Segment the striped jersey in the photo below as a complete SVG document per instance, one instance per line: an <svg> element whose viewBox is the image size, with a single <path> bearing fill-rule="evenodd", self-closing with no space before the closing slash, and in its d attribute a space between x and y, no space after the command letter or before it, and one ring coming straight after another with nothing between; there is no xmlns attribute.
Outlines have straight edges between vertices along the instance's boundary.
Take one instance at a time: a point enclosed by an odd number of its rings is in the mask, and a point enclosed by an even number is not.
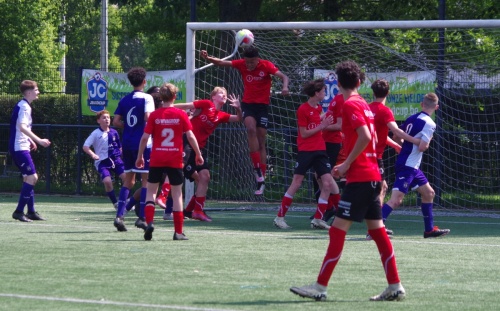
<svg viewBox="0 0 500 311"><path fill-rule="evenodd" d="M83 146L92 147L95 153L99 156L99 159L95 161L95 166L98 167L99 163L107 158L115 159L121 157L121 145L118 132L114 129L110 128L109 131L104 131L99 127L93 131L85 141Z"/></svg>
<svg viewBox="0 0 500 311"><path fill-rule="evenodd" d="M21 132L20 128L20 124L26 124L27 128L31 130L32 126L32 118L31 113L32 109L30 105L26 99L22 99L22 100L18 102L14 108L11 118L10 125L9 150L12 153L16 151L30 151L30 143L31 139L25 134Z"/></svg>
<svg viewBox="0 0 500 311"><path fill-rule="evenodd" d="M430 142L436 129L436 124L428 114L422 111L407 118L405 122L399 127L409 135L416 138L419 138L428 143ZM418 146L405 140L396 161L396 167L400 167L404 166L411 167L415 169L418 169L421 163L423 152L419 151Z"/></svg>

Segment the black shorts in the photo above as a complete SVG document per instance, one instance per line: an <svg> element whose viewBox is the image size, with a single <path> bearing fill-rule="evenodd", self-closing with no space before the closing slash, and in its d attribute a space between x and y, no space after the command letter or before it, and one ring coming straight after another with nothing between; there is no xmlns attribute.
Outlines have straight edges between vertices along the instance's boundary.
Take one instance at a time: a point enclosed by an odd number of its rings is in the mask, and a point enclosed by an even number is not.
<svg viewBox="0 0 500 311"><path fill-rule="evenodd" d="M382 180L385 180L385 176L384 172L385 174L384 164L382 159L377 159L379 170Z"/></svg>
<svg viewBox="0 0 500 311"><path fill-rule="evenodd" d="M148 180L149 183L164 183L164 173L167 176L171 185L182 185L184 180L183 173L182 169L178 168L166 167L150 167L149 171Z"/></svg>
<svg viewBox="0 0 500 311"><path fill-rule="evenodd" d="M326 174L331 174L331 170L332 168L329 162L328 156L326 155L326 151L298 151L297 158L295 166L294 174L299 175L305 175L308 169L313 168L316 173L318 177L320 177Z"/></svg>
<svg viewBox="0 0 500 311"><path fill-rule="evenodd" d="M192 176L194 172L198 172L204 169L209 170L208 153L205 147L200 150L204 161L203 165L196 165L196 155L189 143L184 146L184 167L183 171L186 179L189 179L192 183L194 180Z"/></svg>
<svg viewBox="0 0 500 311"><path fill-rule="evenodd" d="M361 222L365 219L374 220L382 219L382 212L379 197L381 190L381 182L377 181L371 182L361 182L349 183L344 187L338 209L336 213L336 217L357 222Z"/></svg>
<svg viewBox="0 0 500 311"><path fill-rule="evenodd" d="M338 155L340 151L341 147L341 143L332 143L326 142L326 151L330 161L330 165L333 167L335 166L337 161Z"/></svg>
<svg viewBox="0 0 500 311"><path fill-rule="evenodd" d="M267 129L268 125L268 109L269 105L267 104L257 104L251 103L253 104L243 103L242 101L241 106L242 112L242 116L243 120L247 117L253 117L256 121L256 126L262 128Z"/></svg>

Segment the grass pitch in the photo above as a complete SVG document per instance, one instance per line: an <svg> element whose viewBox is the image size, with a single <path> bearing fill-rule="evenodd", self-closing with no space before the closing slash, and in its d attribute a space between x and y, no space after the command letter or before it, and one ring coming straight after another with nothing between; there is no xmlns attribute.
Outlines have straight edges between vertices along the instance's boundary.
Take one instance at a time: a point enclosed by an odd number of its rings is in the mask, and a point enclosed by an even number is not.
<svg viewBox="0 0 500 311"><path fill-rule="evenodd" d="M128 232L117 232L113 226L114 210L107 198L37 196L37 210L49 220L43 222L23 223L13 220L11 216L17 202L17 194L0 194L0 310L306 310L497 310L500 302L500 217L478 217L473 214L456 213L452 216L436 213L435 222L441 227L451 229L451 234L441 239L422 239L423 223L417 210L393 214L386 225L396 233L393 239L401 279L408 296L403 302L369 302L369 297L382 291L387 286L375 244L364 239L366 232L365 225L355 224L349 232L342 257L331 279L326 303L299 298L289 291L290 286L302 286L315 280L328 244L328 232L309 229L309 217L313 211L289 210L287 221L294 229L285 231L274 228L272 224L278 205L250 204L218 204L210 201L206 209L214 220L211 224L186 220L184 229L189 241L172 241L173 222L162 220L162 210L157 210L153 241L143 241L143 231L134 227L135 215L128 215L125 220Z"/></svg>

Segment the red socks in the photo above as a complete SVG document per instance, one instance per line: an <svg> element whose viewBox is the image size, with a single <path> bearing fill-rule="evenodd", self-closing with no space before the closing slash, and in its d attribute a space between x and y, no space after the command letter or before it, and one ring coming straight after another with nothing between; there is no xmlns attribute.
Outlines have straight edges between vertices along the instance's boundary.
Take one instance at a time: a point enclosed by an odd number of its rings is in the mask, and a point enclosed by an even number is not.
<svg viewBox="0 0 500 311"><path fill-rule="evenodd" d="M162 185L161 194L166 197L168 197L169 193L171 189L171 185L167 182Z"/></svg>
<svg viewBox="0 0 500 311"><path fill-rule="evenodd" d="M320 285L327 286L333 272L333 271L341 256L344 245L346 234L346 232L337 228L332 226L329 230L330 242L322 265L318 276L317 281Z"/></svg>
<svg viewBox="0 0 500 311"><path fill-rule="evenodd" d="M180 234L184 233L183 232L184 214L182 211L173 211L173 217L174 227L175 233Z"/></svg>
<svg viewBox="0 0 500 311"><path fill-rule="evenodd" d="M190 200L188 204L185 209L186 212L192 212L195 208L195 204L196 196L193 195Z"/></svg>
<svg viewBox="0 0 500 311"><path fill-rule="evenodd" d="M145 206L144 211L145 220L148 225L152 223L153 223L154 219L155 209L155 204L152 202L150 202L148 201Z"/></svg>
<svg viewBox="0 0 500 311"><path fill-rule="evenodd" d="M322 219L324 214L327 209L327 203L319 203L318 201L317 208L317 209L314 216L315 219Z"/></svg>
<svg viewBox="0 0 500 311"><path fill-rule="evenodd" d="M293 198L290 198L286 196L284 196L282 200L281 206L278 212L277 216L280 217L285 217L286 214L293 201Z"/></svg>
<svg viewBox="0 0 500 311"><path fill-rule="evenodd" d="M195 197L194 207L194 211L198 212L202 212L204 208L205 198L206 197ZM187 211L187 208L186 209Z"/></svg>
<svg viewBox="0 0 500 311"><path fill-rule="evenodd" d="M258 151L254 152L250 152L250 157L254 168L260 168L260 163L261 161L260 152Z"/></svg>
<svg viewBox="0 0 500 311"><path fill-rule="evenodd" d="M387 278L388 284L394 284L400 282L396 263L396 259L394 253L392 244L386 232L385 227L380 227L382 228L372 230L368 230L368 232L375 242L379 251L381 258L382 264Z"/></svg>
<svg viewBox="0 0 500 311"><path fill-rule="evenodd" d="M328 209L334 208L336 211L338 208L338 207L340 199L340 194L330 194L330 195L328 199Z"/></svg>

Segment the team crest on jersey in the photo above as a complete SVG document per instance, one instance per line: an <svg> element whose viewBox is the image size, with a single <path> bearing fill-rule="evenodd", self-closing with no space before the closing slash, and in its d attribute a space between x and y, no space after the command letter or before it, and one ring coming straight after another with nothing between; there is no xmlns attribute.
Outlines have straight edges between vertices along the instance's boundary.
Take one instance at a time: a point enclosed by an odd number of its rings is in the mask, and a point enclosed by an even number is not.
<svg viewBox="0 0 500 311"><path fill-rule="evenodd" d="M103 79L101 74L98 72L96 72L91 79L88 80L86 84L88 96L87 104L92 112L98 112L104 110L108 104L107 95L108 90L107 85L108 85L107 81Z"/></svg>

